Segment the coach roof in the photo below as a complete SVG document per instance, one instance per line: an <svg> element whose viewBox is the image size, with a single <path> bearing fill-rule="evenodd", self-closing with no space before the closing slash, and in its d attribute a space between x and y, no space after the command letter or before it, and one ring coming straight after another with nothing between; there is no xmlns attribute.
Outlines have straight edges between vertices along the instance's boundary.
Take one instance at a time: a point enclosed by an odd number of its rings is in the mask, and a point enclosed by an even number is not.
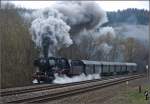
<svg viewBox="0 0 150 104"><path fill-rule="evenodd" d="M82 64L89 65L94 65L92 64L97 65L123 65L134 66L138 65L136 63L132 63L122 62L110 62L98 61L94 61L84 60L80 60L84 63Z"/></svg>

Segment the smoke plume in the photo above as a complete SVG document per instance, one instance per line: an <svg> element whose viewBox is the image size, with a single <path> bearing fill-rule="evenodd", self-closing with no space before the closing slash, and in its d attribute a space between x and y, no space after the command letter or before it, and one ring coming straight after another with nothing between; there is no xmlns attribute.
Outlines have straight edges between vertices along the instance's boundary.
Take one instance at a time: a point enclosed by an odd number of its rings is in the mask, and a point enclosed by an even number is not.
<svg viewBox="0 0 150 104"><path fill-rule="evenodd" d="M42 47L44 52L42 53L46 52L45 51L49 53L49 55L50 55L54 54L55 50L57 50L64 46L68 47L68 46L72 44L72 40L71 40L69 32L70 28L61 18L62 16L63 15L56 10L52 9L46 9L36 14L40 15L32 22L31 29L34 35L33 34L33 39L38 47Z"/></svg>
<svg viewBox="0 0 150 104"><path fill-rule="evenodd" d="M47 57L49 55L56 55L58 50L64 47L68 47L72 44L76 44L80 45L81 37L88 37L89 34L91 34L95 42L98 36L99 37L102 35L107 35L109 32L113 37L114 32L112 28L107 27L102 29L100 29L102 25L103 24L107 22L107 18L106 13L101 9L99 5L94 2L89 1L83 2L85 1L64 1L62 2L58 2L49 8L48 8L34 12L33 15L34 19L31 26L31 31L33 35L33 40L36 44L36 45L42 49L42 54ZM95 32L98 28L100 31ZM81 34L84 32L85 35Z"/></svg>
<svg viewBox="0 0 150 104"><path fill-rule="evenodd" d="M70 33L72 34L76 34L83 30L84 29L90 30L99 25L101 25L106 22L107 22L107 17L105 12L101 9L99 5L94 2L86 1L87 2L83 1L68 1L66 2L59 2L58 4L54 5L57 10L64 15L63 21L64 20L71 28Z"/></svg>
<svg viewBox="0 0 150 104"><path fill-rule="evenodd" d="M127 38L130 37L132 37L136 39L140 40L140 42L141 42L145 45L147 45L149 40L148 36L149 38L149 26L147 25L139 25L131 24L127 24L123 23L125 24L119 24L114 27L114 28L116 32L116 34L122 35L123 36Z"/></svg>

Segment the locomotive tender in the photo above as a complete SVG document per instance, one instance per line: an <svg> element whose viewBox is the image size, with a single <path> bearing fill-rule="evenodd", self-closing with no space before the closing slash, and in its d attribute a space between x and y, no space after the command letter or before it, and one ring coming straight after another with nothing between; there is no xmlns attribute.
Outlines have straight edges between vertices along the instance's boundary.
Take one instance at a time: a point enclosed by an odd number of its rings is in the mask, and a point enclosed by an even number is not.
<svg viewBox="0 0 150 104"><path fill-rule="evenodd" d="M53 75L57 74L61 76L62 75L68 75L66 76L70 77L82 74L83 72L85 75L92 74L99 74L101 76L111 76L116 75L131 74L135 73L137 71L136 66L137 68L137 64L135 63L131 63L113 62L109 62L97 61L79 60L69 60L65 58L47 57L48 58L44 57L43 58L39 58L34 61L34 64L37 69L33 76L33 78L38 80L38 83L40 83L40 81L48 82L52 82L55 78L55 76Z"/></svg>

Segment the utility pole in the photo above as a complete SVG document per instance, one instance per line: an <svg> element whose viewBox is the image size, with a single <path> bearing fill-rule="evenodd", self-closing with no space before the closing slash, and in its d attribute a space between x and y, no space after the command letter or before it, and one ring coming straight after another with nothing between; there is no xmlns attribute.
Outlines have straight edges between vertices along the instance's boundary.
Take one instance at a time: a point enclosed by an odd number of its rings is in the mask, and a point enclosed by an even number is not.
<svg viewBox="0 0 150 104"><path fill-rule="evenodd" d="M149 81L149 66L147 64L146 66L147 78Z"/></svg>

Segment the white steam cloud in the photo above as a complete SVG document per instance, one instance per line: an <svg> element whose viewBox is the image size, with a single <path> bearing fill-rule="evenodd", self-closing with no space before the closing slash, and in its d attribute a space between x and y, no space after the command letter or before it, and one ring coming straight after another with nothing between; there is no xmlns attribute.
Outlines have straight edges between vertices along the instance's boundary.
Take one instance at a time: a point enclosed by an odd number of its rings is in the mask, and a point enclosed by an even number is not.
<svg viewBox="0 0 150 104"><path fill-rule="evenodd" d="M96 79L100 79L100 77L101 79L100 74L94 74L85 76L87 75L84 74L80 74L82 75L72 77L72 78L65 76L67 75L61 76L55 75L55 81L54 79L53 83L57 83L62 84L67 83L78 82L83 81Z"/></svg>
<svg viewBox="0 0 150 104"><path fill-rule="evenodd" d="M100 35L102 36L106 36L106 35L110 37L111 38L115 38L116 36L114 29L111 27L107 27L109 26L100 28Z"/></svg>
<svg viewBox="0 0 150 104"><path fill-rule="evenodd" d="M125 24L119 24L114 27L114 29L116 32L116 34L121 35L123 35L125 37L131 37L139 40L146 45L148 44L149 38L149 26L147 25L139 25L135 24L137 25L133 24L127 24L123 23Z"/></svg>
<svg viewBox="0 0 150 104"><path fill-rule="evenodd" d="M104 51L103 53L108 54L109 54L109 53L112 48L112 46L110 46L106 43L103 43L100 45L100 49Z"/></svg>
<svg viewBox="0 0 150 104"><path fill-rule="evenodd" d="M72 41L69 35L69 32L70 28L61 18L62 15L57 11L53 9L46 9L44 10L40 13L39 17L36 18L32 23L31 28L34 35L33 39L36 44L38 47L42 47L43 36L44 37L48 37L49 41L50 49L49 47L48 52L50 55L55 54L51 51L57 49L58 49L64 46L68 46L67 47L72 44Z"/></svg>
<svg viewBox="0 0 150 104"><path fill-rule="evenodd" d="M113 28L111 27L103 27L101 28L100 28L98 32L95 33L95 38L96 46L96 50L94 51L103 51L104 54L108 55L113 47L111 44L108 43L113 40L116 36L116 35ZM98 40L103 39L100 41Z"/></svg>
<svg viewBox="0 0 150 104"><path fill-rule="evenodd" d="M46 54L48 53L49 57L51 55L55 55L57 50L61 49L63 47L69 47L74 41L76 44L77 37L78 39L80 38L79 34L83 31L86 30L87 32L92 31L96 30L95 29L100 27L103 23L107 22L107 19L106 12L105 12L101 9L99 5L94 2L86 1L87 2L81 1L65 1L61 2L58 2L50 8L45 9L34 12L33 15L34 20L32 21L31 30L31 31L33 35L33 40L39 48L40 47L43 51L43 55L44 53ZM104 34L106 33L105 30L112 32L112 29L105 28L104 30L99 33L100 34ZM94 33L93 31L93 36L95 36ZM46 52L44 51L49 51L47 52Z"/></svg>

